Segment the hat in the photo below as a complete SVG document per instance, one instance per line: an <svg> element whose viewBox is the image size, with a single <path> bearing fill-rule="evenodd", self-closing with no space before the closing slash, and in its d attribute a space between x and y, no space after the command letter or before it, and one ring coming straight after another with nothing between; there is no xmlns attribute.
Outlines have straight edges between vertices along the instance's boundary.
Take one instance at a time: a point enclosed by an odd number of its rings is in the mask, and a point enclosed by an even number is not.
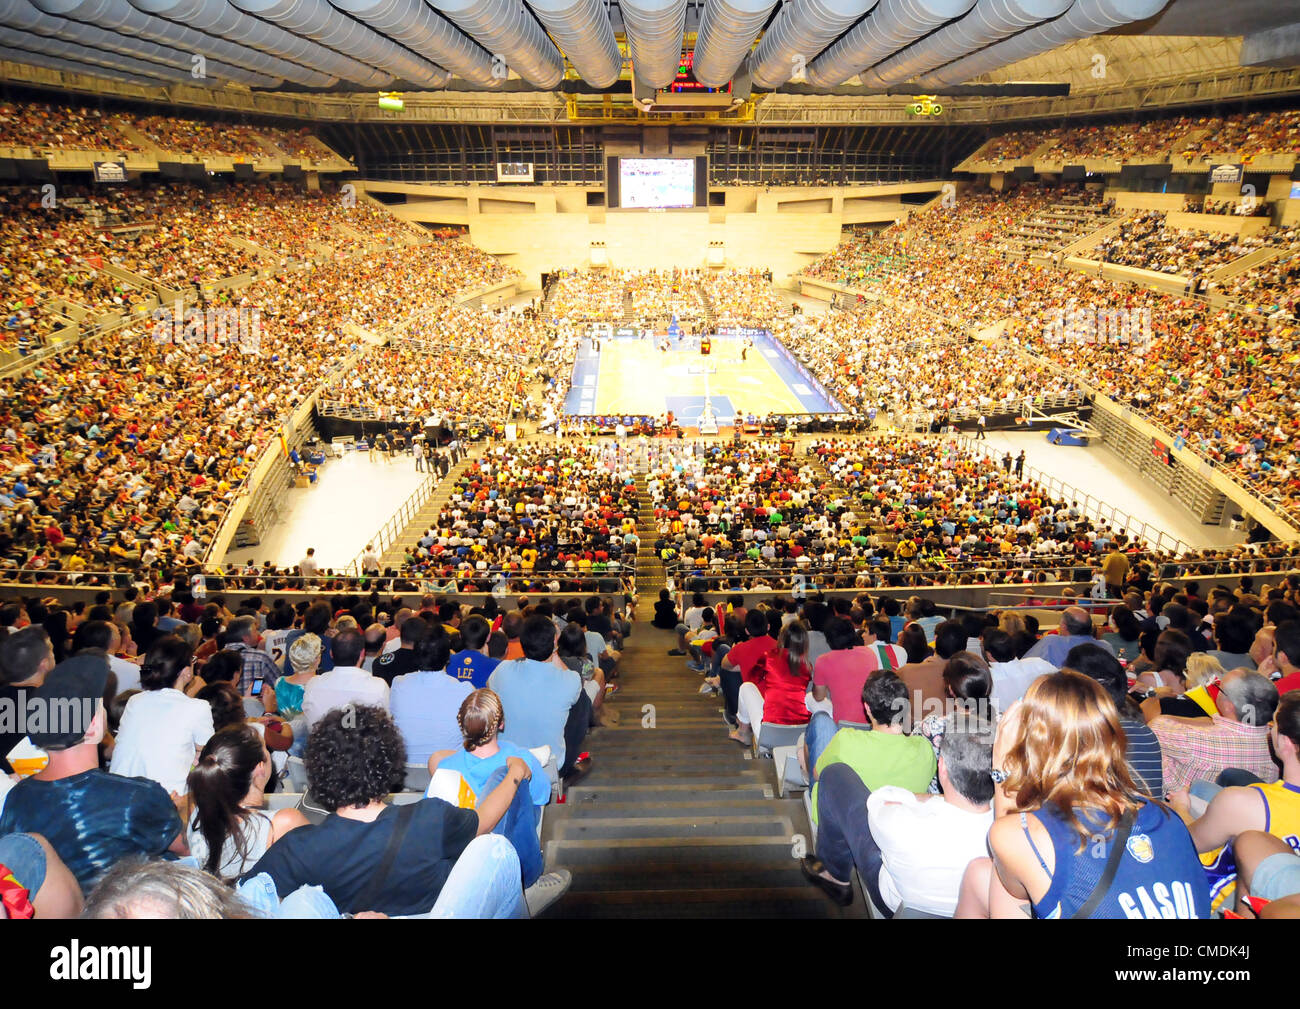
<svg viewBox="0 0 1300 1009"><path fill-rule="evenodd" d="M102 654L79 654L59 663L48 675L35 696L42 710L36 713L28 712L28 726L43 725L43 732L29 729L28 736L34 745L43 749L66 749L79 743L85 736L106 690L110 668L107 656ZM35 720L42 715L41 722Z"/></svg>

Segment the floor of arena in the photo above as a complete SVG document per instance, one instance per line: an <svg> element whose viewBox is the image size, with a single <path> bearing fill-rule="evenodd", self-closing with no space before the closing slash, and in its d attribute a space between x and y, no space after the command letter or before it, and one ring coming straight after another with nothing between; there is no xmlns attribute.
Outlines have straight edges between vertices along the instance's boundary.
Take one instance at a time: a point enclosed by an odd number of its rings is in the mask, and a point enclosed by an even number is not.
<svg viewBox="0 0 1300 1009"><path fill-rule="evenodd" d="M590 341L584 342L576 355L571 387L565 406L566 415L626 415L659 416L670 410L685 427L697 426L707 398L719 423L728 425L736 415L779 413L836 413L841 407L814 382L801 373L785 352L770 336L758 335L747 349L744 337L711 335L711 352L702 355L699 337L683 337L670 341L668 349L659 349L666 337L657 333L654 337L616 337L601 339L598 351Z"/></svg>

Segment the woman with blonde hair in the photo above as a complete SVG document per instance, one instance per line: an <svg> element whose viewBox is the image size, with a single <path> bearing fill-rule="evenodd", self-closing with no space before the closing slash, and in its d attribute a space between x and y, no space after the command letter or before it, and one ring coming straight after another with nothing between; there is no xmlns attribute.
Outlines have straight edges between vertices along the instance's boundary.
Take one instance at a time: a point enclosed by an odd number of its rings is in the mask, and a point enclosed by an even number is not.
<svg viewBox="0 0 1300 1009"><path fill-rule="evenodd" d="M1027 628L1022 615L1005 609L998 616L998 628L1012 637L1025 633Z"/></svg>
<svg viewBox="0 0 1300 1009"><path fill-rule="evenodd" d="M1142 795L1132 779L1125 759L1126 739L1113 701L1098 682L1080 673L1066 669L1039 678L1001 720L993 750L996 819L989 833L990 859L977 859L965 870L957 917L1114 918L1207 918L1211 913L1206 877L1185 823L1164 806Z"/></svg>

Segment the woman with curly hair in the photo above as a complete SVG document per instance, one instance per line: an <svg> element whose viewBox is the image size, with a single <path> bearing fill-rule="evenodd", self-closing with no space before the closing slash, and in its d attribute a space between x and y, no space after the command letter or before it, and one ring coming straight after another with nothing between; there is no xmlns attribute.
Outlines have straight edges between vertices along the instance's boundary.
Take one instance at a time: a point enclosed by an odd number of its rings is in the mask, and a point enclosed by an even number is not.
<svg viewBox="0 0 1300 1009"><path fill-rule="evenodd" d="M524 917L520 862L508 840L497 835L486 838L516 800L520 785L533 775L529 764L515 756L507 758L504 779L479 800L476 810L457 808L440 799L426 798L404 805L390 805L384 800L405 775L406 747L389 713L378 706L350 705L330 711L312 728L305 757L310 793L331 813L322 823L294 829L269 849L243 880L265 873L282 899L304 886L319 885L342 913L373 911L391 915L435 914L459 917ZM526 791L517 800L528 802Z"/></svg>
<svg viewBox="0 0 1300 1009"><path fill-rule="evenodd" d="M1167 808L1142 794L1132 779L1125 756L1126 740L1114 702L1098 682L1080 673L1065 669L1039 678L1000 721L993 752L996 819L987 838L992 857L973 860L965 874L956 917L1113 918L1209 918L1209 891L1203 868L1184 822Z"/></svg>

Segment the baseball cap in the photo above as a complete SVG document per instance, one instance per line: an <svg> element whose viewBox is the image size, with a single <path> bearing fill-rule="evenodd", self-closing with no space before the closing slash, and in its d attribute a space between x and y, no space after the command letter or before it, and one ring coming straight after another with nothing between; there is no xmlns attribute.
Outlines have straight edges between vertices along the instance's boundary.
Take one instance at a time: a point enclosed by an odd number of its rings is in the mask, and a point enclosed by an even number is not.
<svg viewBox="0 0 1300 1009"><path fill-rule="evenodd" d="M106 689L110 669L107 656L100 654L79 654L59 663L47 676L42 686L36 691L35 699L43 708L43 731L28 731L30 742L43 749L66 749L79 743L87 733ZM35 720L29 712L28 725Z"/></svg>

